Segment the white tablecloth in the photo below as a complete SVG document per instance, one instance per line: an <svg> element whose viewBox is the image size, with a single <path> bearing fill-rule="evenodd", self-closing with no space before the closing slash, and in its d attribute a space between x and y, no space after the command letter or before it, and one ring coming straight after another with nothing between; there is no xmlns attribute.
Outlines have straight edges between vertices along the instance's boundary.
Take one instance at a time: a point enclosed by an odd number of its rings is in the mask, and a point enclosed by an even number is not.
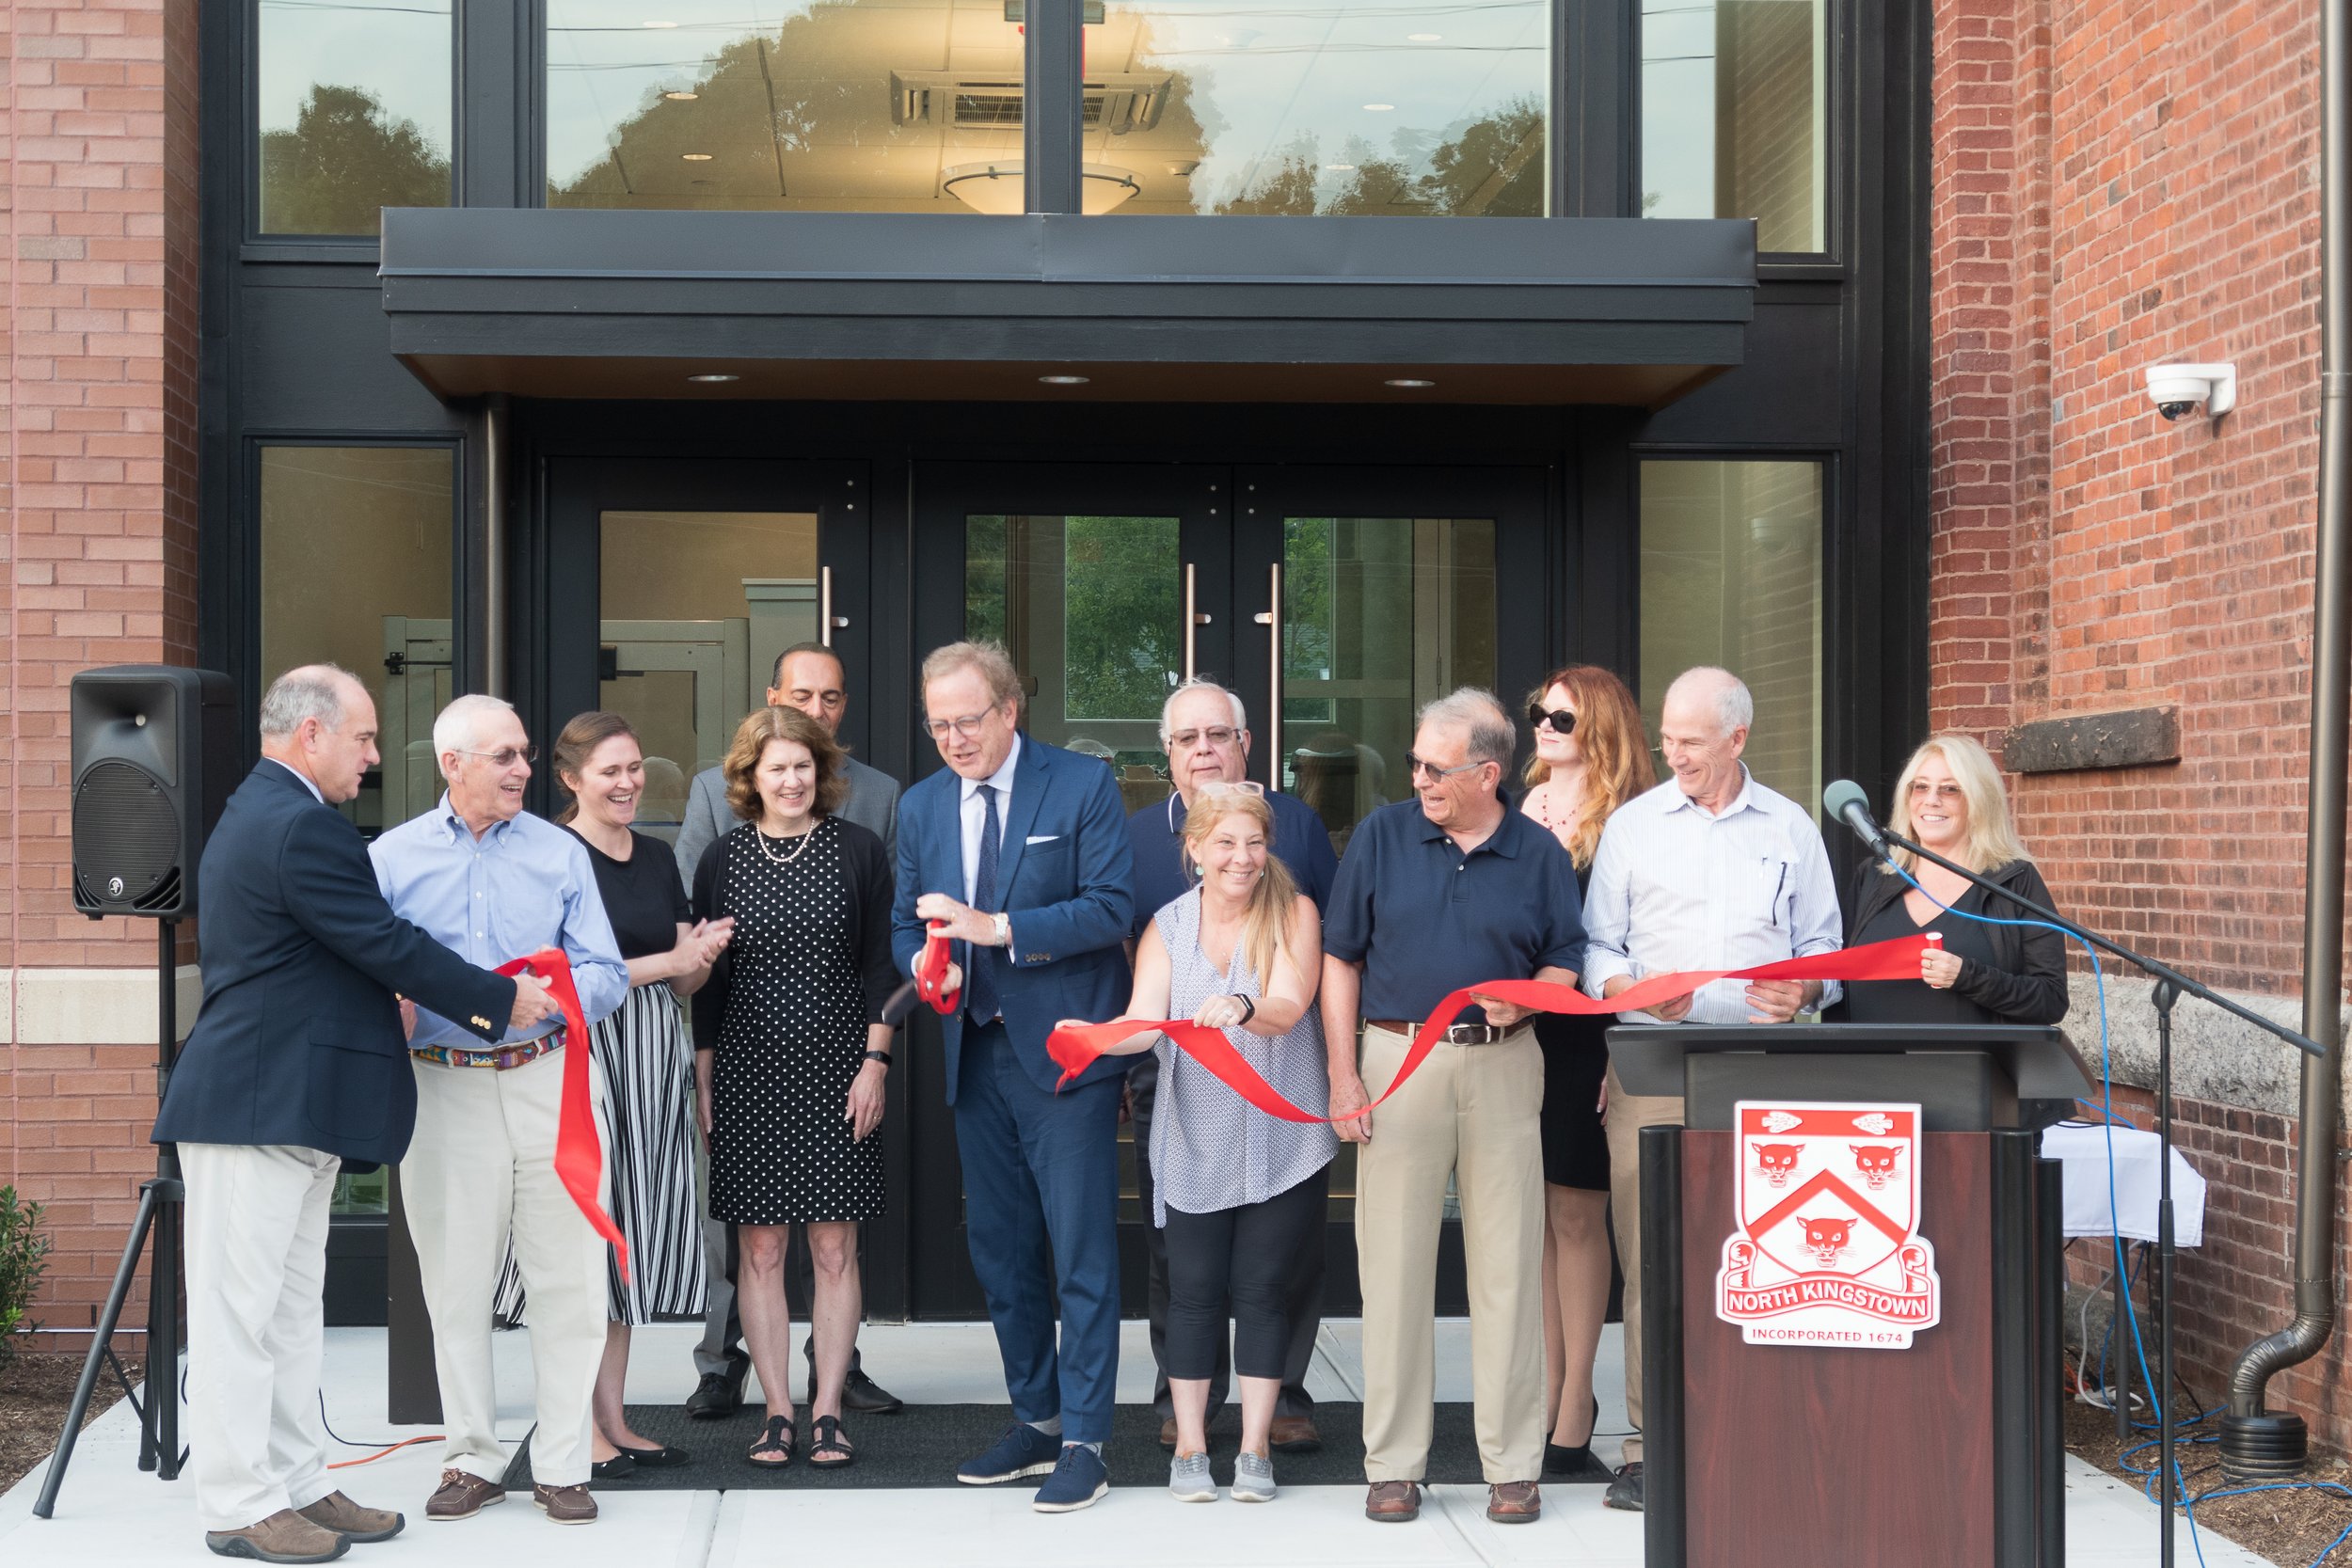
<svg viewBox="0 0 2352 1568"><path fill-rule="evenodd" d="M2122 1235L2128 1240L2157 1242L2159 1137L2153 1132L2120 1127L2061 1125L2042 1132L2041 1154L2063 1162L2063 1231L2067 1237ZM2177 1245L2189 1248L2201 1245L2207 1183L2176 1147L2172 1152L2172 1185ZM2110 1135L2114 1161L2114 1203L2110 1211L2107 1166Z"/></svg>

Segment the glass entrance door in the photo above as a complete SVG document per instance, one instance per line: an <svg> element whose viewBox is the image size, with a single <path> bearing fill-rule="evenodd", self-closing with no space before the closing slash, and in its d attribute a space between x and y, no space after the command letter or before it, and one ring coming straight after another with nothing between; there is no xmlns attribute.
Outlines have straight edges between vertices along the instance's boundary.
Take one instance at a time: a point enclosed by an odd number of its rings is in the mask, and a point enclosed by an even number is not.
<svg viewBox="0 0 2352 1568"><path fill-rule="evenodd" d="M1369 812L1410 794L1404 765L1419 706L1464 684L1497 689L1508 705L1541 674L1550 622L1541 472L1518 470L1071 467L993 465L917 469L915 645L911 659L960 636L1001 641L1024 676L1027 732L1111 767L1129 813L1161 803L1171 790L1157 720L1168 691L1196 674L1216 678L1243 695L1250 728L1249 777L1313 803L1339 851ZM962 1196L939 1058L916 1038L911 1299L917 1316L966 1317L983 1308L962 1239ZM1352 1148L1333 1169L1327 1307L1355 1311ZM1131 1139L1122 1127L1120 1215L1125 1293L1132 1316L1144 1302L1144 1235ZM1462 1301L1458 1242L1450 1224L1438 1293L1457 1309ZM933 748L917 736L914 773L939 767Z"/></svg>

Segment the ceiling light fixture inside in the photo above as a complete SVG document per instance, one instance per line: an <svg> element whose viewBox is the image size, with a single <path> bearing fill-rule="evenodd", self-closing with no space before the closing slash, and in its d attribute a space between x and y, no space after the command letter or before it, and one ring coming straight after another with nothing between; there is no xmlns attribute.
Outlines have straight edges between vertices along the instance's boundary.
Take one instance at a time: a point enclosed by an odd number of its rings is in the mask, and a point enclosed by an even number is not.
<svg viewBox="0 0 2352 1568"><path fill-rule="evenodd" d="M675 29L680 25L677 22L671 20L646 20L640 24L644 27L650 29Z"/></svg>
<svg viewBox="0 0 2352 1568"><path fill-rule="evenodd" d="M1324 168L1328 171L1343 172L1353 171L1357 168L1356 165L1343 163L1325 164Z"/></svg>
<svg viewBox="0 0 2352 1568"><path fill-rule="evenodd" d="M663 93L665 99L675 102L688 102L696 101L699 96L698 92L691 90L674 90Z"/></svg>
<svg viewBox="0 0 2352 1568"><path fill-rule="evenodd" d="M1432 33L1414 33L1407 36L1408 41L1423 43L1441 41L1442 35Z"/></svg>
<svg viewBox="0 0 2352 1568"><path fill-rule="evenodd" d="M713 155L706 153L690 152L681 154L682 160L692 162L704 162L712 161Z"/></svg>
<svg viewBox="0 0 2352 1568"><path fill-rule="evenodd" d="M952 166L943 170L942 189L976 211L990 215L1016 215L1025 210L1025 163L1017 158ZM1091 216L1110 212L1140 193L1139 180L1133 171L1114 166L1088 163L1082 165L1082 213Z"/></svg>
<svg viewBox="0 0 2352 1568"><path fill-rule="evenodd" d="M1384 103L1370 103L1362 105L1363 109L1368 112L1391 112L1395 108L1395 104Z"/></svg>

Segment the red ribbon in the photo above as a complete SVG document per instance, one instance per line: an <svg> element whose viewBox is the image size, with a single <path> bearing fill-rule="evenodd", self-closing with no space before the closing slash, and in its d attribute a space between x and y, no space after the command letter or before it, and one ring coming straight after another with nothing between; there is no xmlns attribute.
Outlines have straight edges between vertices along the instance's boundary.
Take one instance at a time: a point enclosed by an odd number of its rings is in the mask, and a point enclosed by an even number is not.
<svg viewBox="0 0 2352 1568"><path fill-rule="evenodd" d="M1575 987L1534 980L1498 980L1450 992L1420 1028L1389 1088L1366 1109L1373 1109L1398 1091L1421 1065L1455 1018L1473 1004L1472 992L1536 1012L1592 1016L1641 1010L1686 995L1715 980L1917 980L1929 936L1914 935L1813 957L1798 958L1741 970L1676 972L1648 977L1604 1000L1590 997ZM1223 1029L1203 1027L1186 1020L1146 1022L1124 1021L1057 1028L1046 1039L1047 1053L1063 1069L1063 1085L1091 1066L1109 1045L1142 1031L1160 1031L1251 1105L1277 1118L1313 1125L1332 1119L1301 1109L1283 1098L1236 1050Z"/></svg>
<svg viewBox="0 0 2352 1568"><path fill-rule="evenodd" d="M928 924L926 943L914 966L914 978L918 994L941 1016L954 1012L960 998L960 989L946 989L946 973L950 965L950 945L945 922L934 921Z"/></svg>
<svg viewBox="0 0 2352 1568"><path fill-rule="evenodd" d="M553 1165L560 1181L596 1232L613 1246L624 1282L630 1278L628 1243L598 1201L603 1158L594 1117L590 1082L590 1039L567 956L559 948L548 948L501 966L496 973L512 977L527 972L546 986L563 1008L565 1044L558 1133Z"/></svg>

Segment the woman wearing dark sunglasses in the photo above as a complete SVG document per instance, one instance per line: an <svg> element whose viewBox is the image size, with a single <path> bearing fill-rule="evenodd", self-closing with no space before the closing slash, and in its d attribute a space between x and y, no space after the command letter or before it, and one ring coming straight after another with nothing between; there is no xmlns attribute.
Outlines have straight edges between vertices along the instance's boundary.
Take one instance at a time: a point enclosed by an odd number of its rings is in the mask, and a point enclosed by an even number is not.
<svg viewBox="0 0 2352 1568"><path fill-rule="evenodd" d="M1546 1068L1541 1126L1547 1219L1544 1242L1544 1317L1550 1420L1544 1467L1546 1477L1600 1480L1611 1474L1589 1448L1598 1406L1592 1388L1593 1366L1611 1284L1611 1252L1605 1223L1609 1198L1609 1156L1600 1114L1607 1060L1604 1033L1613 1017L1541 1015L1534 1023ZM1602 826L1619 804L1653 786L1654 771L1637 702L1617 675L1593 665L1574 665L1553 673L1530 698L1527 715L1535 738L1521 808L1570 850L1581 892L1587 883Z"/></svg>

